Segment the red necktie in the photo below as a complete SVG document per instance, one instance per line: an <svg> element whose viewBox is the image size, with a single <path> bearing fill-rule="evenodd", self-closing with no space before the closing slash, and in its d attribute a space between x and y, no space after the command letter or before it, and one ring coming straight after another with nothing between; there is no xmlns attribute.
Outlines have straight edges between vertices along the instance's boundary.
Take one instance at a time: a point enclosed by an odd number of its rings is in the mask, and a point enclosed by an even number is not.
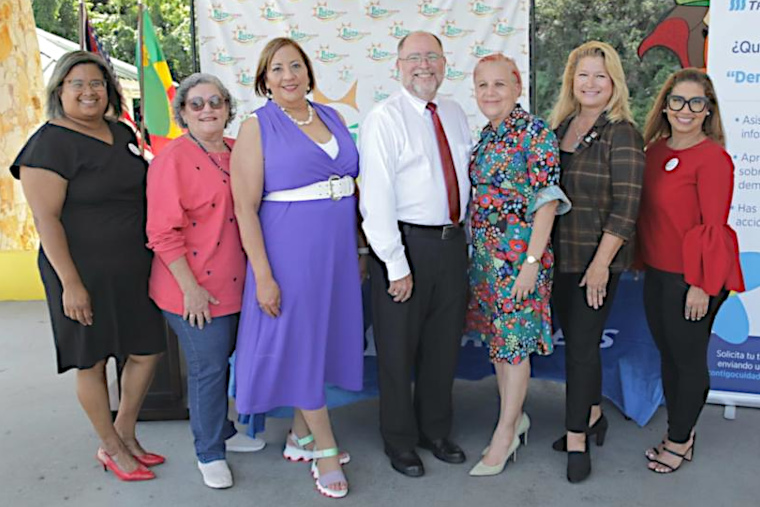
<svg viewBox="0 0 760 507"><path fill-rule="evenodd" d="M453 224L458 224L460 220L460 204L458 183L454 164L447 138L438 114L436 104L430 102L425 106L431 113L436 135L447 193L449 210L449 216Z"/></svg>

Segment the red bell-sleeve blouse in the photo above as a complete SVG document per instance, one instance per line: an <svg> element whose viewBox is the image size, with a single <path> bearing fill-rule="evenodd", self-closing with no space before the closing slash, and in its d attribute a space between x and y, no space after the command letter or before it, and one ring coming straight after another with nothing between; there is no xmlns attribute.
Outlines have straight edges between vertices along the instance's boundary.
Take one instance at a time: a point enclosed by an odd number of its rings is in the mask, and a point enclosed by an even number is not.
<svg viewBox="0 0 760 507"><path fill-rule="evenodd" d="M643 262L647 265L663 271L683 274L687 284L695 286L714 296L723 289L744 291L744 284L740 267L737 234L727 223L733 191L734 177L734 165L728 153L717 143L709 139L685 150L675 150L668 147L664 138L649 145L646 154L646 164L638 225L640 249Z"/></svg>
<svg viewBox="0 0 760 507"><path fill-rule="evenodd" d="M229 315L241 311L246 264L234 212L229 173L230 156L228 152L211 154L221 169L191 140L185 136L173 140L151 163L147 177L147 225L148 247L155 252L149 283L149 294L160 309L182 316L184 307L183 293L168 266L184 255L198 283L220 302L209 306L212 317ZM232 139L224 139L230 147L235 143Z"/></svg>

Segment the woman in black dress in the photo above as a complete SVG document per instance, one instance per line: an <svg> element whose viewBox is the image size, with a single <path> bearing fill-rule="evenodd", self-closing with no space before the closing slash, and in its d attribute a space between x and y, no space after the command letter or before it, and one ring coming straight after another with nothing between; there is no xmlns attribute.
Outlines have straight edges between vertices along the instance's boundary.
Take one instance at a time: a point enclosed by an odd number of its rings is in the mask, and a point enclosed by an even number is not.
<svg viewBox="0 0 760 507"><path fill-rule="evenodd" d="M148 280L152 254L145 247L145 183L147 163L140 155L134 134L126 125L106 119L106 115L121 116L123 100L111 71L100 57L83 51L65 54L58 62L47 88L47 111L49 120L32 136L10 168L13 176L20 179L40 236L39 267L46 293L56 347L59 374L77 367L77 395L102 443L95 458L122 480L148 480L156 476L146 467L164 462L163 457L145 451L136 440L135 426L138 413L153 376L159 355L165 348L164 329L161 315L148 296ZM117 418L112 422L105 375L105 362L112 356L124 362L121 380L121 398Z"/></svg>

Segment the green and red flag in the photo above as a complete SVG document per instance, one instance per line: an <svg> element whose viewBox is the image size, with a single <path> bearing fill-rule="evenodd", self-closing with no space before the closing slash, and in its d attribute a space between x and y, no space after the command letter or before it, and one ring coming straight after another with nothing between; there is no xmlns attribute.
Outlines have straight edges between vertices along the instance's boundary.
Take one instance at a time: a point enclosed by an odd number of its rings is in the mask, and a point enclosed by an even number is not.
<svg viewBox="0 0 760 507"><path fill-rule="evenodd" d="M173 116L171 104L175 94L175 90L170 71L155 33L147 8L142 13L142 55L140 55L140 44L138 40L137 55L137 65L141 67L143 75L143 95L141 107L143 120L148 131L153 152L157 153L171 140L182 135L183 131L176 123Z"/></svg>
<svg viewBox="0 0 760 507"><path fill-rule="evenodd" d="M115 78L119 80L109 54L104 48L96 34L94 29L90 23L87 11L83 7L82 14L84 23L82 28L84 31L84 49L89 52L96 54L103 58L112 71ZM136 136L139 143L142 143L141 138L141 134L138 127L132 118L128 108L124 107L119 121L126 124L132 129ZM152 159L153 153L149 146L145 146L145 150L148 154Z"/></svg>

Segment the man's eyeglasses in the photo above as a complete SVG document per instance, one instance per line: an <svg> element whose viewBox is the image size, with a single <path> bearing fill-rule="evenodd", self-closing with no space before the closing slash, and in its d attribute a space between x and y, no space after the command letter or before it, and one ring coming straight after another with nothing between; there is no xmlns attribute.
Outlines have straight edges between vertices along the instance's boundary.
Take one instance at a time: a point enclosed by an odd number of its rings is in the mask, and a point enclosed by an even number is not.
<svg viewBox="0 0 760 507"><path fill-rule="evenodd" d="M190 99L186 102L187 106L193 111L197 112L202 111L205 107L207 103L212 109L217 110L222 109L227 102L227 100L217 95L213 95L207 100L201 97L194 97Z"/></svg>
<svg viewBox="0 0 760 507"><path fill-rule="evenodd" d="M709 103L709 98L701 96L693 97L688 100L681 96L677 95L669 95L667 99L667 107L673 111L681 111L688 104L689 110L693 113L701 113L706 109Z"/></svg>
<svg viewBox="0 0 760 507"><path fill-rule="evenodd" d="M431 52L424 55L418 53L414 53L405 58L398 58L398 60L408 62L416 65L421 64L423 60L428 62L430 64L434 64L443 58L443 55L437 53Z"/></svg>
<svg viewBox="0 0 760 507"><path fill-rule="evenodd" d="M99 91L105 89L107 83L103 80L92 80L87 83L85 81L78 79L74 79L65 81L71 89L77 92L80 92L84 90L87 85L90 89L94 91Z"/></svg>

